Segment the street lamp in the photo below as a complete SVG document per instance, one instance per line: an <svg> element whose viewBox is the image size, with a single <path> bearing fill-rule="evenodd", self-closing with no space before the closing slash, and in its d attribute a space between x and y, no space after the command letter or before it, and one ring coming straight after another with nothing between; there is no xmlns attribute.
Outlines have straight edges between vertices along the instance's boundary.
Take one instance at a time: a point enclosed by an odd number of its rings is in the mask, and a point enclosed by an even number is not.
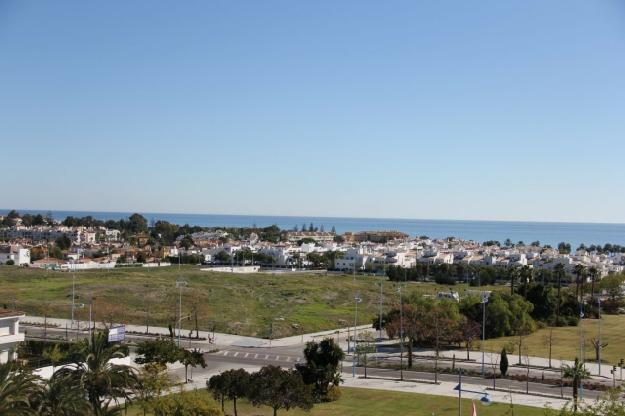
<svg viewBox="0 0 625 416"><path fill-rule="evenodd" d="M355 304L355 310L354 333L354 345L352 359L352 376L355 377L356 370L355 367L355 359L357 343L357 335L358 313L358 304L363 301L358 292L354 298Z"/></svg>
<svg viewBox="0 0 625 416"><path fill-rule="evenodd" d="M489 299L489 295L487 291L482 291L481 301L483 312L482 336L481 353L482 351L482 363L481 367L482 377L484 377L485 373L485 353L484 349L485 337L485 325L486 309L486 305Z"/></svg>
<svg viewBox="0 0 625 416"><path fill-rule="evenodd" d="M397 287L397 292L399 296L400 308L400 380L404 381L403 380L403 344L404 340L403 317L403 305L402 292L402 288L401 284Z"/></svg>
<svg viewBox="0 0 625 416"><path fill-rule="evenodd" d="M178 340L177 344L180 348L181 328L182 315L181 308L181 300L182 288L187 286L187 282L183 280L177 280L176 283L176 287L179 288L179 306L178 317L179 315L178 324Z"/></svg>

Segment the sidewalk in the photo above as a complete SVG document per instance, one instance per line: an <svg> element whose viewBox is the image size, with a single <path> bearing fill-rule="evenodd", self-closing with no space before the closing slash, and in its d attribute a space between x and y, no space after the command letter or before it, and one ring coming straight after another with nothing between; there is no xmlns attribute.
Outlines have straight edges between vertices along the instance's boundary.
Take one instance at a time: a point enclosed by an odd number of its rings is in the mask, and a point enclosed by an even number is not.
<svg viewBox="0 0 625 416"><path fill-rule="evenodd" d="M204 331L199 331L199 337L208 339L214 336L213 345L217 346L260 347L281 347L303 345L307 342L315 340L316 341L326 338L333 338L346 345L346 339L348 335L353 336L354 327L350 327L305 334L270 340L266 339L221 333ZM88 331L89 321L74 321L73 327L70 319L54 318L47 318L47 324L56 329L64 329L67 327L69 332L76 331ZM141 325L125 324L127 334L137 333L144 334L146 329L146 325ZM23 326L32 323L40 325L44 325L44 317L36 316L27 316L21 321ZM169 329L165 327L149 326L149 331L151 335L158 335L169 336ZM371 328L370 324L357 327L357 331L365 330ZM182 328L182 335L187 336L190 330L187 328ZM95 328L104 329L104 324L98 321ZM173 331L177 335L177 328ZM202 341L191 340L194 342L200 342Z"/></svg>
<svg viewBox="0 0 625 416"><path fill-rule="evenodd" d="M362 388L414 393L452 397L458 397L458 391L453 389L457 386L457 383L443 382L439 384L421 383L387 379L357 378L346 377L343 386L347 387ZM492 401L498 403L510 403L510 397L512 394L512 402L516 405L522 405L543 408L547 406L559 409L563 407L567 402L566 400L529 395L512 392L513 393L498 391L486 390L483 386L479 386L463 383L463 387L462 398L475 400L477 404L484 394L466 392L465 390L488 393Z"/></svg>

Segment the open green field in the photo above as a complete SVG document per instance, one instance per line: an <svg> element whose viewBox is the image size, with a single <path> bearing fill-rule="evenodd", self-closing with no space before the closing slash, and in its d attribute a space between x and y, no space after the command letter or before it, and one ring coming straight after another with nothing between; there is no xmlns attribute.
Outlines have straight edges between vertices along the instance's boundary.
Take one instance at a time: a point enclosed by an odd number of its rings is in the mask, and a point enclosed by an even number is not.
<svg viewBox="0 0 625 416"><path fill-rule="evenodd" d="M283 410L278 412L278 415L301 416L307 415L312 416L401 416L405 415L418 416L454 416L458 414L457 399L451 397L447 397L378 390L353 388L341 388L342 396L338 401L314 405L312 410L308 412L294 409L287 412ZM494 403L487 407L476 403L479 416L498 416L512 414L510 406L506 404L498 404ZM244 401L239 401L238 406L238 414L242 416L272 416L272 409L265 407L253 407ZM533 416L544 415L544 409L520 406L514 406L514 416ZM463 400L463 414L471 415L471 400ZM144 414L134 405L127 414L133 416L138 416ZM233 414L231 402L226 402L226 415Z"/></svg>
<svg viewBox="0 0 625 416"><path fill-rule="evenodd" d="M602 361L614 366L621 358L625 358L625 315L603 315L601 322L601 341L608 344L603 348ZM580 327L559 327L553 329L553 337L552 358L572 360L580 355ZM549 339L550 327L539 330L523 339L523 346L528 348L530 356L549 357ZM585 360L590 361L595 361L595 352L591 340L598 337L599 323L597 319L583 319L582 324L583 335L585 339ZM512 343L518 344L518 337L505 337L486 341L485 349L489 351L500 352L505 345ZM513 353L519 353L516 348Z"/></svg>
<svg viewBox="0 0 625 416"><path fill-rule="evenodd" d="M238 274L207 272L195 266L183 266L179 272L177 267L165 267L157 269L136 268L84 271L74 273L50 271L9 266L0 266L0 306L16 307L30 314L66 318L70 317L72 293L72 276L76 279L76 303L89 303L89 297L94 296L93 311L96 320L165 326L175 320L179 293L175 286L176 279L181 278L189 283L182 293L183 316L191 314L195 308L198 312L199 328L243 335L269 337L271 322L274 321L273 338L297 334L301 331L293 324L302 326L305 333L354 325L354 294L359 291L363 300L359 307L359 324L370 323L379 310L379 282L385 280L383 287L385 308L397 301L397 294L392 283L383 278L366 276L337 275L289 273L264 274ZM426 283L409 283L405 293L434 294L449 287ZM77 309L77 319L88 320L88 308ZM182 328L191 329L192 323L185 321ZM464 290L465 286L456 286L455 290Z"/></svg>

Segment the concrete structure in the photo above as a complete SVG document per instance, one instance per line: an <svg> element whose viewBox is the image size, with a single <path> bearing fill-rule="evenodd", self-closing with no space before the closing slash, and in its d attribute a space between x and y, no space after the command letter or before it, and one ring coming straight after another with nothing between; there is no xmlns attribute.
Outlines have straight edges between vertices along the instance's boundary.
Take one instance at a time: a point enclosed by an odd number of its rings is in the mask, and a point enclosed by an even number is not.
<svg viewBox="0 0 625 416"><path fill-rule="evenodd" d="M21 312L10 310L0 309L0 364L13 360L17 358L16 350L18 343L24 341L25 335L19 332L19 322L25 315Z"/></svg>
<svg viewBox="0 0 625 416"><path fill-rule="evenodd" d="M8 246L0 249L0 264L3 264L12 259L15 265L26 265L30 264L30 250L22 247L23 246Z"/></svg>

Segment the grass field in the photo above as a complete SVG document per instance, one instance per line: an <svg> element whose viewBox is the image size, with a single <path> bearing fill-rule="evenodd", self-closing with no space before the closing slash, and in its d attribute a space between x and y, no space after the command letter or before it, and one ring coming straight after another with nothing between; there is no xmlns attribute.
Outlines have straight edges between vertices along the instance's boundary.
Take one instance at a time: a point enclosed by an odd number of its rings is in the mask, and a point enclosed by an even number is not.
<svg viewBox="0 0 625 416"><path fill-rule="evenodd" d="M607 343L602 352L602 361L614 366L621 358L625 358L625 315L604 315L601 321L601 341ZM552 359L566 359L571 360L580 355L580 327L559 327L553 329L553 341ZM523 348L527 347L531 356L549 357L549 339L550 327L539 330L523 339ZM590 341L594 338L598 338L598 319L583 319L582 325L585 341L585 359L589 361L595 361L595 351ZM492 340L486 340L485 349L489 351L500 352L503 347L511 343L518 343L518 337L505 337ZM514 349L514 353L518 353L518 349Z"/></svg>
<svg viewBox="0 0 625 416"><path fill-rule="evenodd" d="M94 319L163 326L174 320L177 313L178 291L175 287L175 279L182 278L189 283L182 293L183 316L190 314L193 308L197 308L200 330L210 330L215 325L215 331L268 338L272 320L274 324L273 333L274 338L300 333L295 324L302 326L305 333L351 325L354 321L354 294L359 291L363 300L359 307L359 324L369 323L377 313L379 306L379 277L357 276L355 280L351 275L327 275L291 273L263 274L237 274L205 272L194 266L184 266L179 273L177 266L150 270L143 268L83 271L74 273L47 271L9 266L0 266L0 305L13 306L30 314L69 318L71 309L72 289L72 276L76 277L76 303L88 303L90 295L94 297ZM406 293L434 294L448 287L426 283L409 283ZM384 285L384 307L398 301L392 283L386 281ZM88 308L77 309L78 319L87 320ZM184 321L183 328L191 328L192 323Z"/></svg>
<svg viewBox="0 0 625 416"><path fill-rule="evenodd" d="M436 396L399 392L352 388L341 388L342 394L340 400L330 403L316 404L311 411L307 412L296 409L287 412L283 410L278 412L278 415L299 416L372 416L401 416L405 415L418 416L454 416L458 414L457 399L449 397ZM498 404L494 403L487 407L477 404L479 416L498 416L512 414L510 406L506 404ZM254 407L243 401L238 403L238 414L242 416L272 416L272 409L265 407ZM543 409L520 406L514 406L514 416L536 416L545 414ZM471 400L463 400L463 414L471 414ZM143 414L137 407L132 407L127 414L131 416L138 416ZM233 414L231 402L226 402L226 414Z"/></svg>

